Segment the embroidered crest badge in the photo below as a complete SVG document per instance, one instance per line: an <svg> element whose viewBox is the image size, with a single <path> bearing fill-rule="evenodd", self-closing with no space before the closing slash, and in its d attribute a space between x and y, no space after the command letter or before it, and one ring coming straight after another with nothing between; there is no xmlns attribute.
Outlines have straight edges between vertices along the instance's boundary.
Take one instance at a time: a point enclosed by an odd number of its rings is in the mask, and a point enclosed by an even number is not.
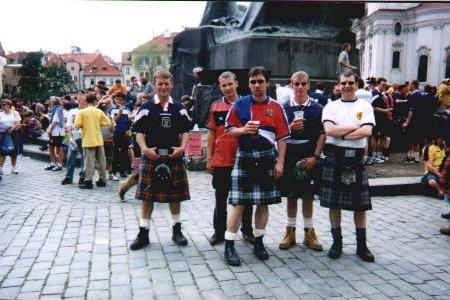
<svg viewBox="0 0 450 300"><path fill-rule="evenodd" d="M166 128L170 128L171 126L171 121L170 117L162 117L161 120L161 127Z"/></svg>
<svg viewBox="0 0 450 300"><path fill-rule="evenodd" d="M364 112L356 112L356 116L357 120L361 121L363 113Z"/></svg>
<svg viewBox="0 0 450 300"><path fill-rule="evenodd" d="M273 116L273 109L267 109L266 112L266 116L271 117Z"/></svg>

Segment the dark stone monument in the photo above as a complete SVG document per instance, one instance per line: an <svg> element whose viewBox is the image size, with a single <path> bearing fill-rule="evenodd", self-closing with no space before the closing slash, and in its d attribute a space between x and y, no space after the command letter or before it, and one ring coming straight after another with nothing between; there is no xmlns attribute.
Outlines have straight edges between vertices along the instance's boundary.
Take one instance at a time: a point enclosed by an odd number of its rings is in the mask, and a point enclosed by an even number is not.
<svg viewBox="0 0 450 300"><path fill-rule="evenodd" d="M171 70L174 75L175 86L174 93L177 97L191 93L193 84L192 69L200 65L205 69L201 74L202 82L206 85L214 85L220 72L226 70L234 71L238 76L240 85L239 94L248 94L247 72L252 66L261 65L271 71L271 82L285 82L294 71L303 70L309 73L312 80L334 81L337 74L337 58L341 50L342 43L349 42L354 45L355 35L350 31L351 19L364 16L364 3L313 3L282 1L272 1L270 2L252 2L246 10L234 2L208 2L199 27L187 29L174 39ZM197 102L202 102L201 110L196 113L199 126L204 124L207 113L203 111L214 99L198 97ZM350 53L352 64L357 65L357 55Z"/></svg>

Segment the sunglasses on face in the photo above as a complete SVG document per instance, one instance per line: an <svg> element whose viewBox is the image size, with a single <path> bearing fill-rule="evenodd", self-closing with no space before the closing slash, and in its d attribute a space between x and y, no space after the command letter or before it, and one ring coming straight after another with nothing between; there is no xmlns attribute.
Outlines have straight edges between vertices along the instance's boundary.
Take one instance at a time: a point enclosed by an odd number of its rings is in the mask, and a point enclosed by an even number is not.
<svg viewBox="0 0 450 300"><path fill-rule="evenodd" d="M340 85L344 86L348 85L351 86L355 84L355 82L353 81L349 81L347 82L340 82Z"/></svg>
<svg viewBox="0 0 450 300"><path fill-rule="evenodd" d="M249 83L253 85L257 83L259 84L263 84L265 81L266 80L259 79L257 80L252 80L248 81L251 82Z"/></svg>
<svg viewBox="0 0 450 300"><path fill-rule="evenodd" d="M307 82L296 82L292 84L297 87L300 86L300 85L304 87L305 86L309 83Z"/></svg>

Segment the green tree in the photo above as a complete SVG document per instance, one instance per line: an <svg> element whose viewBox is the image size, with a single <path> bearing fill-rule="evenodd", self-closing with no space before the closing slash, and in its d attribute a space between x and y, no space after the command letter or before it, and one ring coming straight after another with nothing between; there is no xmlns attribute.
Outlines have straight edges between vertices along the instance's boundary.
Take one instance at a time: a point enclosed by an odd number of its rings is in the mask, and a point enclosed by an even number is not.
<svg viewBox="0 0 450 300"><path fill-rule="evenodd" d="M22 99L32 99L30 100L41 99L45 97L44 92L42 88L42 81L43 81L41 76L43 67L42 68L41 60L43 56L43 52L30 52L22 61L22 66L19 70L21 77L19 81L20 92L19 95Z"/></svg>
<svg viewBox="0 0 450 300"><path fill-rule="evenodd" d="M151 81L156 71L161 65L161 54L156 45L151 45L146 47L141 47L132 52L133 57L132 62L134 69L147 75L147 79Z"/></svg>
<svg viewBox="0 0 450 300"><path fill-rule="evenodd" d="M74 88L74 84L68 71L62 66L53 63L50 67L43 68L42 73L43 84L42 85L44 92L46 92L46 97L54 95L58 96L62 96L70 92Z"/></svg>

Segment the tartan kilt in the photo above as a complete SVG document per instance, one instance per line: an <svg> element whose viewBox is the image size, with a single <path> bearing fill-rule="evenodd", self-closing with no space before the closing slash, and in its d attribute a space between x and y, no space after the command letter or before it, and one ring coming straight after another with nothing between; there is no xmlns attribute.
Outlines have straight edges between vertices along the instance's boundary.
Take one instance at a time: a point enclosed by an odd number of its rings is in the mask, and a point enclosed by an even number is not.
<svg viewBox="0 0 450 300"><path fill-rule="evenodd" d="M147 156L141 156L141 163L139 169L139 179L135 198L140 200L164 203L175 203L190 199L190 196L187 176L183 161L183 158L172 159L168 159L164 161L170 168L172 173L172 177L170 181L171 187L164 190L160 190L156 187L152 187L152 174L154 167L158 165L161 162L159 160L155 161L150 160Z"/></svg>
<svg viewBox="0 0 450 300"><path fill-rule="evenodd" d="M238 149L236 159L231 175L231 188L228 200L229 204L234 205L268 205L281 203L281 197L280 192L275 183L274 172L274 168L276 156L276 150L274 148L267 150L245 150ZM267 170L265 175L267 179L263 184L250 180L248 172L244 167L243 158L250 158L259 159L264 158L273 160L273 167Z"/></svg>
<svg viewBox="0 0 450 300"><path fill-rule="evenodd" d="M340 178L338 178L336 164L333 155L328 155L323 162L321 187L320 188L320 202L321 206L333 209L338 209L354 211L364 211L372 209L371 201L369 191L367 166L362 163L362 183L359 191L346 190L340 189Z"/></svg>

